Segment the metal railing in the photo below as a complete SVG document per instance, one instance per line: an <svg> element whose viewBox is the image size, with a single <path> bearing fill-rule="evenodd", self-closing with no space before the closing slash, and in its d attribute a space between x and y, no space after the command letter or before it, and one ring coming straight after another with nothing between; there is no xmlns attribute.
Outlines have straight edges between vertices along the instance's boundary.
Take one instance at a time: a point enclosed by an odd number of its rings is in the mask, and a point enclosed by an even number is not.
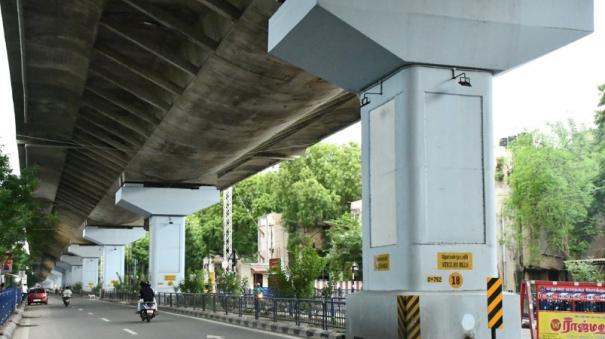
<svg viewBox="0 0 605 339"><path fill-rule="evenodd" d="M348 296L362 291L363 289L353 287L349 288L335 288L331 290L330 297L332 298L336 298L336 299L340 298L344 299ZM325 294L324 290L317 288L315 288L313 292L313 298L324 298ZM254 289L246 289L245 294L254 295Z"/></svg>
<svg viewBox="0 0 605 339"><path fill-rule="evenodd" d="M21 301L21 292L16 288L11 288L0 291L0 327L8 320L15 310L17 306Z"/></svg>
<svg viewBox="0 0 605 339"><path fill-rule="evenodd" d="M326 330L331 328L344 329L346 325L346 301L342 298L320 299L304 299L267 297L261 298L248 294L239 296L216 294L172 293L156 293L156 299L159 306L207 311L242 316L246 315L252 316L256 319L266 319L276 322L293 322L297 325L305 324L309 326L318 327ZM115 301L138 302L138 293L130 292L108 292L103 292L103 299Z"/></svg>

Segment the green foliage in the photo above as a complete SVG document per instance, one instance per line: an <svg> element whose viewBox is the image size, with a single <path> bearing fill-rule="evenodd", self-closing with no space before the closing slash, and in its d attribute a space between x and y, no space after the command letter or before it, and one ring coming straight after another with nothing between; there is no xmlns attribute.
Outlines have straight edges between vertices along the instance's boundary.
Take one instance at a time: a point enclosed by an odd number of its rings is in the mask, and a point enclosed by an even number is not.
<svg viewBox="0 0 605 339"><path fill-rule="evenodd" d="M205 291L204 279L205 275L204 271L200 269L201 270L194 271L190 269L186 269L185 279L178 284L175 289L179 292L188 293L204 293Z"/></svg>
<svg viewBox="0 0 605 339"><path fill-rule="evenodd" d="M221 203L213 205L201 211L199 211L187 217L186 224L189 229L190 234L195 236L197 240L190 242L193 246L189 248L186 247L186 267L194 269L200 268L201 263L201 259L196 259L196 251L202 258L209 254L213 255L222 254L223 234L222 224L223 226L222 216L223 212L222 207L222 200ZM197 261L188 261L189 254L192 254L192 259Z"/></svg>
<svg viewBox="0 0 605 339"><path fill-rule="evenodd" d="M100 292L102 288L102 285L101 284L97 284L96 286L92 288L91 292L96 295L100 295Z"/></svg>
<svg viewBox="0 0 605 339"><path fill-rule="evenodd" d="M82 283L80 282L75 282L71 287L71 291L72 289L73 293L81 293L83 289Z"/></svg>
<svg viewBox="0 0 605 339"><path fill-rule="evenodd" d="M300 227L308 228L338 217L349 209L350 202L360 199L361 195L361 154L359 145L351 144L344 146L338 146L327 144L317 144L307 150L303 156L296 160L283 163L280 168L276 181L276 199L279 203L277 211L282 213L285 222L293 228Z"/></svg>
<svg viewBox="0 0 605 339"><path fill-rule="evenodd" d="M32 171L25 171L19 176L13 174L10 166L8 157L0 152L0 231L0 251L1 255L8 251L12 251L18 243L23 243L27 238L28 234L27 229L32 228L33 222L37 220L40 216L39 210L34 202L32 194L36 187L37 183Z"/></svg>
<svg viewBox="0 0 605 339"><path fill-rule="evenodd" d="M583 282L601 282L605 280L605 277L603 273L599 272L595 266L591 264L586 262L570 261L566 261L565 265L567 269L571 274L574 281Z"/></svg>
<svg viewBox="0 0 605 339"><path fill-rule="evenodd" d="M335 280L333 279L329 279L327 285L324 286L321 290L321 295L322 297L327 299L332 297L335 287Z"/></svg>
<svg viewBox="0 0 605 339"><path fill-rule="evenodd" d="M115 291L124 292L131 292L139 290L139 282L148 280L145 275L137 276L133 279L126 279L118 274L117 275L117 281L112 282L113 288L114 286Z"/></svg>
<svg viewBox="0 0 605 339"><path fill-rule="evenodd" d="M43 212L33 197L33 193L38 183L35 177L35 170L31 169L23 170L20 176L14 175L11 170L8 157L0 151L0 259L8 250L13 255L14 265L13 270L24 270L31 265L31 257L40 257L44 250L44 247L58 222L56 216ZM30 248L30 256L23 249L25 241L29 242Z"/></svg>
<svg viewBox="0 0 605 339"><path fill-rule="evenodd" d="M506 176L505 168L506 166L506 162L505 158L501 157L498 157L496 161L496 169L495 180L498 182L503 182Z"/></svg>
<svg viewBox="0 0 605 339"><path fill-rule="evenodd" d="M598 108L595 113L595 125L597 126L596 139L597 144L603 146L605 141L605 84L598 87L598 91L599 90L601 97L598 103Z"/></svg>
<svg viewBox="0 0 605 339"><path fill-rule="evenodd" d="M355 278L357 279L361 278L362 252L362 244L361 223L349 212L343 214L340 218L330 222L332 226L329 232L331 243L331 248L327 258L327 264L331 276L339 280L347 280L352 279L353 267L353 263L358 264L358 271Z"/></svg>
<svg viewBox="0 0 605 339"><path fill-rule="evenodd" d="M241 295L243 292L242 285L243 285L240 279L238 274L236 272L232 272L221 270L219 270L216 275L216 282L217 290L221 293L232 295Z"/></svg>
<svg viewBox="0 0 605 339"><path fill-rule="evenodd" d="M207 255L208 245L204 240L204 234L201 227L198 227L190 222L191 218L195 217L195 215L187 218L185 233L186 231L185 242L185 261L186 271L190 270L194 271L203 267L203 258Z"/></svg>
<svg viewBox="0 0 605 339"><path fill-rule="evenodd" d="M285 271L280 268L276 271L271 273L276 275L275 279L277 284L276 288L278 295L284 297L311 298L314 294L314 282L321 273L325 265L325 260L317 254L317 252L307 243L297 247L290 253L289 260L289 265Z"/></svg>
<svg viewBox="0 0 605 339"><path fill-rule="evenodd" d="M508 216L513 221L517 239L521 242L529 245L531 256L526 264L536 263L539 259L540 239L546 238L549 246L567 256L579 255L585 251L588 243L585 238L591 233L591 224L587 222L588 210L593 200L594 185L593 181L599 169L592 153L591 131L578 130L571 122L569 126L557 125L553 126L551 136L536 132L521 134L511 145L513 168L509 178L511 194L506 203Z"/></svg>
<svg viewBox="0 0 605 339"><path fill-rule="evenodd" d="M310 228L324 221L334 217L337 212L337 203L338 197L332 192L319 183L316 178L308 177L292 184L288 193L284 192L283 199L283 217L287 224L301 226L305 228ZM306 170L308 176L311 176L310 171Z"/></svg>
<svg viewBox="0 0 605 339"><path fill-rule="evenodd" d="M595 153L599 163L599 172L594 181L597 188L594 195L594 200L589 212L591 222L592 222L596 230L604 232L605 226L605 198L605 85L601 85L599 89L601 96L600 100L598 104L599 106L595 114L595 123L596 127L595 134L595 142L596 146Z"/></svg>
<svg viewBox="0 0 605 339"><path fill-rule="evenodd" d="M233 193L233 205L232 209L233 221L233 247L239 257L255 257L257 250L257 221L259 217L275 209L274 196L271 190L274 177L274 173L258 174L235 185ZM202 259L209 255L217 255L222 254L223 236L223 206L221 202L189 216L186 221L187 228L186 247L186 267L194 269L202 268Z"/></svg>
<svg viewBox="0 0 605 339"><path fill-rule="evenodd" d="M148 272L149 258L149 234L147 231L144 237L126 246L126 251L125 263L127 268L126 273L130 275L122 278L120 284L124 286L134 286L146 276Z"/></svg>

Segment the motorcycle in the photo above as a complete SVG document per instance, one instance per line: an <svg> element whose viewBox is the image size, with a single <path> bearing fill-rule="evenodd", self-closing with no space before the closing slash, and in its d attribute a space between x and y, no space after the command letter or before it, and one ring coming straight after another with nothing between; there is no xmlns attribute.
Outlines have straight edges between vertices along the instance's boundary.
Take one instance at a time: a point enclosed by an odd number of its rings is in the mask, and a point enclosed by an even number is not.
<svg viewBox="0 0 605 339"><path fill-rule="evenodd" d="M68 307L70 303L71 297L63 297L62 300L63 298L63 302L66 308L67 307Z"/></svg>
<svg viewBox="0 0 605 339"><path fill-rule="evenodd" d="M146 302L140 301L141 305L139 313L142 321L146 321L148 322L155 317L157 313L157 309L155 301L151 302L147 301Z"/></svg>

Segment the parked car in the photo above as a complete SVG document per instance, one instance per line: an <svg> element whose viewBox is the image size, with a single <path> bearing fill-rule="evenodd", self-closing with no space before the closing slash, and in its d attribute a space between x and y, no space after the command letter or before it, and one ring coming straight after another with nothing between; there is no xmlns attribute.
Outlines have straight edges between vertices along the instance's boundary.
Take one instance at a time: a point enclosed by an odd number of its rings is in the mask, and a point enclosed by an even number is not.
<svg viewBox="0 0 605 339"><path fill-rule="evenodd" d="M30 305L33 303L39 303L48 304L48 295L45 289L41 288L34 288L29 290L27 301L28 305Z"/></svg>

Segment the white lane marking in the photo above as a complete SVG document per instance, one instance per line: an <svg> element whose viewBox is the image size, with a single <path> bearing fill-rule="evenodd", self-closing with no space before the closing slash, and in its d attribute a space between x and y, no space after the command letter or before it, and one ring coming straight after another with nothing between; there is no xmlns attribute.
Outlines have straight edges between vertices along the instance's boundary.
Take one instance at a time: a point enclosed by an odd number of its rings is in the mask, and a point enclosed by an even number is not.
<svg viewBox="0 0 605 339"><path fill-rule="evenodd" d="M226 339L223 336L209 335L207 335L207 339Z"/></svg>
<svg viewBox="0 0 605 339"><path fill-rule="evenodd" d="M83 309L79 308L78 307L78 311L83 311Z"/></svg>
<svg viewBox="0 0 605 339"><path fill-rule="evenodd" d="M94 315L94 313L90 312L88 312L88 315Z"/></svg>
<svg viewBox="0 0 605 339"><path fill-rule="evenodd" d="M29 339L30 335L30 326L25 326L23 327L18 329L15 333L14 339L15 338L22 338ZM23 335L21 336L19 336L20 333ZM23 332L19 332L19 331L23 330Z"/></svg>
<svg viewBox="0 0 605 339"><path fill-rule="evenodd" d="M240 326L228 323L224 323L219 321L210 320L205 318L201 318L185 315L175 313L166 311L162 311L162 314L167 314L172 316L186 318L203 322L206 322L233 328L239 329L245 331L253 332L266 335L264 337L271 338L277 337L279 338L296 339L301 337L296 337L288 335L275 332L270 332L262 330Z"/></svg>
<svg viewBox="0 0 605 339"><path fill-rule="evenodd" d="M105 322L110 322L110 320L105 318L101 318L101 320L103 320Z"/></svg>
<svg viewBox="0 0 605 339"><path fill-rule="evenodd" d="M127 328L123 329L124 331L132 335L138 335L138 333L133 331L129 329L125 329Z"/></svg>

